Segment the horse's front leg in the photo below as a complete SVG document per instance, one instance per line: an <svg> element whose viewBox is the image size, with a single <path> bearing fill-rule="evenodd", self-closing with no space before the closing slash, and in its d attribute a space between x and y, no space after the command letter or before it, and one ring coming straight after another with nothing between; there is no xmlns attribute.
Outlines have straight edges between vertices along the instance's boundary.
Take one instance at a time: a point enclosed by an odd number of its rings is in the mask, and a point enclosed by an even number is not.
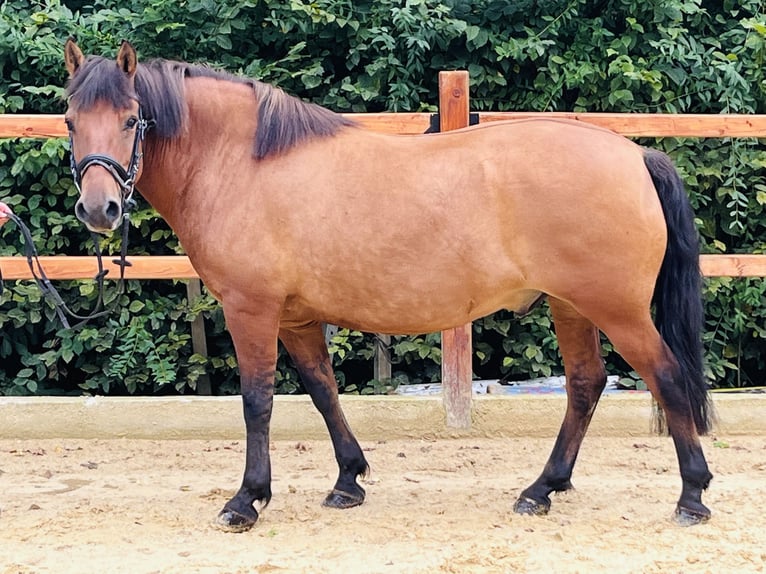
<svg viewBox="0 0 766 574"><path fill-rule="evenodd" d="M362 504L365 497L365 491L357 482L357 476L366 474L368 470L368 463L342 412L338 396L337 386L327 348L320 324L314 322L281 329L279 336L293 360L300 375L304 386L310 395L315 406L324 418L332 441L339 470L339 475L333 490L324 500L323 505L334 508L348 508Z"/></svg>
<svg viewBox="0 0 766 574"><path fill-rule="evenodd" d="M224 302L224 310L228 328L233 338L240 371L242 398L246 431L246 455L244 475L241 487L232 499L227 502L217 518L216 525L223 530L242 533L252 527L258 519L260 511L267 506L271 498L271 470L269 448L269 428L272 410L277 352L277 339L279 316L279 309L270 309L269 304L248 302L242 307Z"/></svg>

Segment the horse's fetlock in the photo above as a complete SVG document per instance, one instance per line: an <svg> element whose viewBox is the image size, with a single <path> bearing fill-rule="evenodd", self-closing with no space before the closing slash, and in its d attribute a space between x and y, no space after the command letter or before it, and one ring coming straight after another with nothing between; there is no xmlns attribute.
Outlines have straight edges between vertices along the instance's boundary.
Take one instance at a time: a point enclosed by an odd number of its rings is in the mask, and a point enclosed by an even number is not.
<svg viewBox="0 0 766 574"><path fill-rule="evenodd" d="M703 471L685 473L682 479L685 485L698 490L706 490L712 480L713 476L706 467Z"/></svg>
<svg viewBox="0 0 766 574"><path fill-rule="evenodd" d="M341 473L351 475L355 477L360 476L366 476L369 472L369 466L366 460L363 457L359 459L354 459L340 465Z"/></svg>

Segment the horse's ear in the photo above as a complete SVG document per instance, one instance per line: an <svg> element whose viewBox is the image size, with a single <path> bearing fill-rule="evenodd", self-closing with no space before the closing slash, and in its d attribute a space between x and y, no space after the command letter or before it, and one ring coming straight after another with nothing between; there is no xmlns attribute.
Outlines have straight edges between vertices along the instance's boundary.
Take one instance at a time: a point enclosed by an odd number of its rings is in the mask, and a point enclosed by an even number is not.
<svg viewBox="0 0 766 574"><path fill-rule="evenodd" d="M117 63L120 69L131 78L135 74L137 66L137 57L135 48L127 41L123 39L117 57Z"/></svg>
<svg viewBox="0 0 766 574"><path fill-rule="evenodd" d="M67 39L64 47L65 63L70 78L72 78L78 70L86 58L83 53L77 45L74 39L71 37Z"/></svg>

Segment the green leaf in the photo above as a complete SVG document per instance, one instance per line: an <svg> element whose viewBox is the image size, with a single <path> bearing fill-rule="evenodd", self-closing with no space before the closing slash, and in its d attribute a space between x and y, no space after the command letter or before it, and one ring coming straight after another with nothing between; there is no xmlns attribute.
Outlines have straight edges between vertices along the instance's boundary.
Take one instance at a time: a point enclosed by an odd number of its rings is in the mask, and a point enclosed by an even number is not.
<svg viewBox="0 0 766 574"><path fill-rule="evenodd" d="M63 348L61 351L61 356L63 360L67 363L71 362L74 356L74 351L70 348Z"/></svg>
<svg viewBox="0 0 766 574"><path fill-rule="evenodd" d="M305 75L301 77L301 79L303 84L306 89L312 89L318 87L322 82L322 77L320 76L309 75Z"/></svg>
<svg viewBox="0 0 766 574"><path fill-rule="evenodd" d="M466 39L470 42L477 38L478 35L481 31L481 27L473 25L466 26Z"/></svg>
<svg viewBox="0 0 766 574"><path fill-rule="evenodd" d="M539 348L535 346L529 346L525 348L524 352L524 356L529 359L534 359L537 355L539 351Z"/></svg>
<svg viewBox="0 0 766 574"><path fill-rule="evenodd" d="M220 35L215 37L216 44L225 50L229 50L232 49L232 44L231 40L228 36L224 36Z"/></svg>

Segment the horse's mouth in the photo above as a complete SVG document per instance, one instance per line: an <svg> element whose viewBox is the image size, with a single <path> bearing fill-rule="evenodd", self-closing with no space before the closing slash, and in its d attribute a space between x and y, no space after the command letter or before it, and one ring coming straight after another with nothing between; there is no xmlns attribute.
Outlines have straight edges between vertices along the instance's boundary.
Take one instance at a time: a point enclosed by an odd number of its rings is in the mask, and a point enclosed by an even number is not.
<svg viewBox="0 0 766 574"><path fill-rule="evenodd" d="M83 223L89 231L93 233L104 235L110 235L119 227L119 222L117 222L111 227L104 227L96 226L86 222Z"/></svg>

